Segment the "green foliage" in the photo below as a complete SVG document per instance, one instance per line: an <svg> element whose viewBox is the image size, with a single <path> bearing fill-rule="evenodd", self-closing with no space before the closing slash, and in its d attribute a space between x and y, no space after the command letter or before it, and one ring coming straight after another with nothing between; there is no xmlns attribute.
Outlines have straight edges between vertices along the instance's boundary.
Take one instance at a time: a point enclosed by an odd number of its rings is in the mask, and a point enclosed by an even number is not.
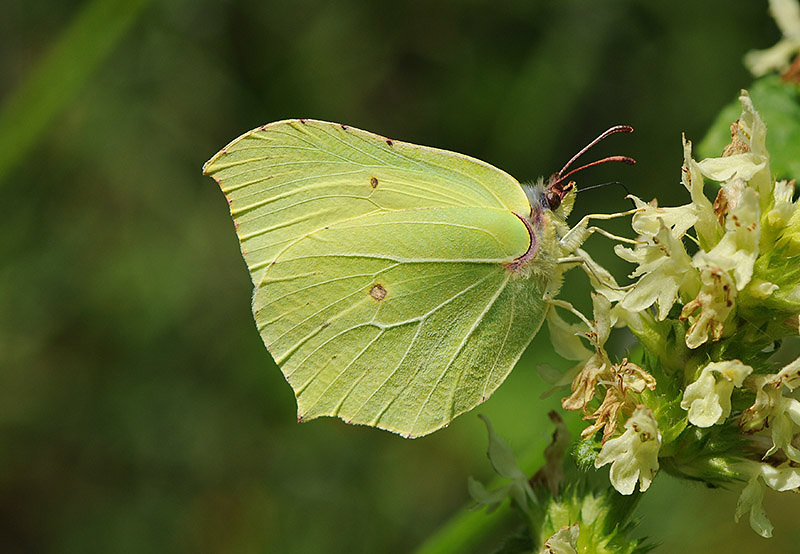
<svg viewBox="0 0 800 554"><path fill-rule="evenodd" d="M770 74L755 81L748 87L748 91L762 116L768 125L767 148L770 153L770 166L778 178L792 178L800 174L800 159L796 154L800 149L800 90L796 81L786 81L776 74ZM712 157L719 156L725 146L731 142L730 124L738 118L741 108L738 101L734 99L719 112L703 140L698 145L698 154L703 157Z"/></svg>

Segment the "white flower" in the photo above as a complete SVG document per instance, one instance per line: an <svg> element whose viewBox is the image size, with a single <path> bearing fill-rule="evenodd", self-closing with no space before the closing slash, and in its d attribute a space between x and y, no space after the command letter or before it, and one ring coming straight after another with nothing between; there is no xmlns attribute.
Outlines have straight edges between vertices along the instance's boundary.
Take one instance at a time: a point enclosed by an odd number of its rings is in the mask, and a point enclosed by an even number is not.
<svg viewBox="0 0 800 554"><path fill-rule="evenodd" d="M765 453L765 457L773 454L779 450L783 450L786 455L790 460L800 463L800 449L796 448L792 443L797 431L798 425L800 425L800 403L798 400L781 395L775 405L775 410L772 417L771 424L771 434L773 442L772 448Z"/></svg>
<svg viewBox="0 0 800 554"><path fill-rule="evenodd" d="M763 226L762 233L767 244L774 243L783 230L789 225L792 218L797 210L797 206L793 201L794 192L795 186L793 181L780 180L776 182L773 191L773 203L769 210L765 213L762 219Z"/></svg>
<svg viewBox="0 0 800 554"><path fill-rule="evenodd" d="M684 305L679 318L683 321L691 318L692 322L685 336L685 342L688 348L693 349L698 347L706 342L710 336L713 342L721 339L723 335L725 322L733 309L736 292L733 280L728 273L716 267L708 267L701 270L700 277L702 286L696 297L691 301ZM695 313L699 310L699 314Z"/></svg>
<svg viewBox="0 0 800 554"><path fill-rule="evenodd" d="M758 195L752 188L742 190L734 208L728 213L725 224L726 232L719 242L709 251L698 251L691 262L700 272L701 287L696 297L685 305L679 317L683 320L694 318L686 336L686 343L689 348L696 348L706 342L710 336L712 341L720 340L723 335L725 322L733 311L737 292L745 288L752 278L755 262L759 254L760 214ZM757 294L769 296L778 287L764 281L762 289L754 289Z"/></svg>
<svg viewBox="0 0 800 554"><path fill-rule="evenodd" d="M629 196L640 211L636 212L632 217L631 227L641 236L648 239L657 235L663 225L669 228L675 239L681 239L697 220L696 208L693 204L689 204L677 207L662 208L657 206L655 201L647 203L635 196Z"/></svg>
<svg viewBox="0 0 800 554"><path fill-rule="evenodd" d="M742 89L738 98L743 108L739 118L732 126L732 142L726 149L721 157L705 159L696 164L697 171L710 178L723 183L723 190L730 204L736 205L737 190L743 190L742 183L746 182L748 187L758 193L761 210L765 210L773 201L773 189L774 183L769 164L769 155L766 145L766 125L756 110L747 91ZM701 244L707 251L715 242L704 245L701 236ZM693 202L702 202L702 199L693 197Z"/></svg>
<svg viewBox="0 0 800 554"><path fill-rule="evenodd" d="M656 421L648 408L640 405L629 419L625 422L625 431L621 436L607 441L603 446L595 461L595 467L599 468L607 464L611 463L610 476L611 483L618 492L624 495L632 494L638 480L642 493L648 489L659 467L658 456L661 440Z"/></svg>
<svg viewBox="0 0 800 554"><path fill-rule="evenodd" d="M800 386L800 357L773 375L761 375L755 378L756 396L754 404L743 412L739 424L740 428L745 432L753 433L768 429L773 443L772 447L764 454L765 458L781 449L791 461L800 463L800 450L793 445L793 440L800 427L800 401L783 394L783 386L791 391Z"/></svg>
<svg viewBox="0 0 800 554"><path fill-rule="evenodd" d="M739 521L740 517L749 511L750 526L761 536L767 538L772 536L773 526L767 517L762 505L765 488L766 486L780 492L800 489L800 469L786 464L776 467L769 464L745 460L741 462L744 474L749 475L749 479L738 500L734 520Z"/></svg>
<svg viewBox="0 0 800 554"><path fill-rule="evenodd" d="M703 191L704 185L703 175L697 162L692 159L692 143L682 136L684 156L684 162L682 168L682 183L690 193L693 209L697 220L694 226L700 246L704 248L710 248L715 244L721 234L720 226L712 204L706 197Z"/></svg>
<svg viewBox="0 0 800 554"><path fill-rule="evenodd" d="M577 554L577 544L580 528L579 524L576 523L571 526L566 526L559 530L546 541L543 547L538 554Z"/></svg>
<svg viewBox="0 0 800 554"><path fill-rule="evenodd" d="M793 490L800 488L800 468L794 467L788 464L784 464L778 467L774 467L765 463L761 465L761 475L766 485L776 491L783 492Z"/></svg>
<svg viewBox="0 0 800 554"><path fill-rule="evenodd" d="M742 515L749 512L749 520L752 529L761 536L765 538L771 538L773 527L764 510L762 504L764 493L764 485L759 474L755 474L748 482L744 488L738 500L734 519L738 522Z"/></svg>
<svg viewBox="0 0 800 554"><path fill-rule="evenodd" d="M753 155L758 157L765 162L762 168L754 173L748 181L748 186L755 189L759 196L761 211L765 210L772 202L772 198L774 182L769 164L769 155L766 144L766 125L756 110L747 91L743 89L740 93L739 100L742 105L742 112L738 122L739 134L744 142L748 144Z"/></svg>
<svg viewBox="0 0 800 554"><path fill-rule="evenodd" d="M696 293L699 283L697 272L680 239L675 237L672 232L662 221L660 229L654 236L647 238L647 244L630 249L617 245L614 250L619 257L632 263L637 263L638 267L630 276L639 279L621 301L620 305L623 309L634 312L645 310L656 302L658 306L658 320L665 320L680 291L685 290Z"/></svg>
<svg viewBox="0 0 800 554"><path fill-rule="evenodd" d="M714 158L707 158L698 162L698 166L703 175L713 180L722 182L737 178L748 181L757 173L765 168L767 161L763 156L757 155L751 152L747 152Z"/></svg>
<svg viewBox="0 0 800 554"><path fill-rule="evenodd" d="M699 163L693 160L691 143L683 138L684 160L681 181L691 194L692 204L673 208L659 208L633 197L638 210L631 223L643 243L631 249L616 245L615 252L623 259L639 266L629 277L638 279L619 303L619 308L632 313L641 312L654 304L658 305L657 319L664 321L676 300L694 298L682 308L681 319L693 318L685 343L690 348L696 348L708 340L720 340L726 320L733 312L736 292L744 289L753 277L755 262L759 254L762 210L770 208L779 198L783 205L774 217L783 220L790 215L791 190L788 184L774 194L766 145L766 128L745 90L740 96L742 107L741 117L732 128L732 140L737 146L721 157L706 159ZM714 206L703 194L704 175L723 183L721 192ZM693 226L701 249L690 259L682 239ZM770 296L779 287L762 279L752 291L761 297Z"/></svg>
<svg viewBox="0 0 800 554"><path fill-rule="evenodd" d="M737 360L711 362L703 368L698 379L686 387L680 407L688 411L689 422L699 427L708 427L723 422L731 413L731 395L734 387L741 387L744 379L753 371L751 367Z"/></svg>
<svg viewBox="0 0 800 554"><path fill-rule="evenodd" d="M758 196L753 189L748 188L743 190L736 206L727 216L725 225L726 231L721 240L709 252L701 251L694 256L693 263L699 269L710 267L717 267L732 273L735 280L737 290L741 291L749 282L752 276L755 261L759 253L760 219L760 212Z"/></svg>
<svg viewBox="0 0 800 554"><path fill-rule="evenodd" d="M796 0L770 0L770 10L776 22L782 33L783 37L779 42L772 47L764 50L752 51L747 54L744 59L745 64L754 76L760 76L774 70L782 70L786 68L795 54L800 51L800 6Z"/></svg>

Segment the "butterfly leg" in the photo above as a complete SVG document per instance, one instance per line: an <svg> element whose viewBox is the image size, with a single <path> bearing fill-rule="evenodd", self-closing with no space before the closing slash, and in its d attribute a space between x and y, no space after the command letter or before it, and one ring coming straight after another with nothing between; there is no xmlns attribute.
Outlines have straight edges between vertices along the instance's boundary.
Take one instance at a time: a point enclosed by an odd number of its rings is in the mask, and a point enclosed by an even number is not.
<svg viewBox="0 0 800 554"><path fill-rule="evenodd" d="M592 233L596 232L613 240L620 242L628 243L633 245L646 244L645 242L616 235L613 234L601 228L592 226L587 228L587 236Z"/></svg>
<svg viewBox="0 0 800 554"><path fill-rule="evenodd" d="M570 303L566 301L558 299L550 299L548 303L553 306L561 308L570 312L580 319L587 327L589 329L593 328L592 322L591 324L588 319Z"/></svg>
<svg viewBox="0 0 800 554"><path fill-rule="evenodd" d="M565 270L575 266L579 266L586 272L595 288L609 296L608 291L623 292L629 290L633 285L620 286L609 272L593 260L588 253L580 249L577 249L577 255L558 258L556 263L566 266Z"/></svg>
<svg viewBox="0 0 800 554"><path fill-rule="evenodd" d="M609 238L623 242L637 244L635 240L617 236L596 227L588 227L589 220L609 220L634 214L642 210L640 207L626 211L610 214L590 214L585 216L564 235L559 241L562 248L568 252L573 252L579 248L592 233L597 232Z"/></svg>

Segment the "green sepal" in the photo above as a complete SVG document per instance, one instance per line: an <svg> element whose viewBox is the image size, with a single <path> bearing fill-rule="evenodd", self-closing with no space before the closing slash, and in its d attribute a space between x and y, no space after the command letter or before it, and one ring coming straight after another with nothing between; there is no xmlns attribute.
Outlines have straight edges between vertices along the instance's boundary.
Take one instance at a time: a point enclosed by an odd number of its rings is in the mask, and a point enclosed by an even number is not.
<svg viewBox="0 0 800 554"><path fill-rule="evenodd" d="M540 549L546 540L561 529L578 523L580 529L575 550L580 554L642 554L653 548L640 539L631 539L630 535L634 527L634 523L630 521L630 517L641 496L639 492L626 497L609 488L602 492L587 491L584 485L563 490L555 497L549 495L542 499L542 513L540 521L531 526L540 530L536 546Z"/></svg>
<svg viewBox="0 0 800 554"><path fill-rule="evenodd" d="M722 487L742 479L741 472L735 467L740 461L745 442L737 427L732 425L717 425L707 428L688 426L672 444L668 454L659 458L661 469L679 478L700 481L712 487Z"/></svg>

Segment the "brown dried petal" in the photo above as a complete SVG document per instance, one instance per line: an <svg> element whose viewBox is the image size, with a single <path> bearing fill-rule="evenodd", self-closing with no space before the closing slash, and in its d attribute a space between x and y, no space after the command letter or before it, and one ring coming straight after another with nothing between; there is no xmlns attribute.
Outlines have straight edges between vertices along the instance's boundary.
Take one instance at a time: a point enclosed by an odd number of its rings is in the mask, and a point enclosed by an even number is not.
<svg viewBox="0 0 800 554"><path fill-rule="evenodd" d="M750 145L742 139L739 133L740 122L738 120L730 124L731 143L724 148L722 154L723 157L750 152Z"/></svg>
<svg viewBox="0 0 800 554"><path fill-rule="evenodd" d="M615 387L611 387L606 391L606 395L600 407L592 414L584 417L584 420L596 420L593 424L582 431L581 436L584 440L589 438L602 428L604 428L602 441L604 444L606 440L611 437L616 430L620 411L626 403L626 399L623 393ZM630 403L631 409L634 403Z"/></svg>
<svg viewBox="0 0 800 554"><path fill-rule="evenodd" d="M619 388L624 393L631 392L639 394L643 392L645 388L655 391L656 383L655 378L638 365L628 361L627 358L623 358L621 363L613 368L613 372Z"/></svg>
<svg viewBox="0 0 800 554"><path fill-rule="evenodd" d="M572 384L572 394L567 398L562 399L562 408L569 410L577 410L585 408L586 404L591 401L595 394L595 390L599 377L606 372L607 365L600 354L595 354L589 359L581 372L577 375Z"/></svg>

